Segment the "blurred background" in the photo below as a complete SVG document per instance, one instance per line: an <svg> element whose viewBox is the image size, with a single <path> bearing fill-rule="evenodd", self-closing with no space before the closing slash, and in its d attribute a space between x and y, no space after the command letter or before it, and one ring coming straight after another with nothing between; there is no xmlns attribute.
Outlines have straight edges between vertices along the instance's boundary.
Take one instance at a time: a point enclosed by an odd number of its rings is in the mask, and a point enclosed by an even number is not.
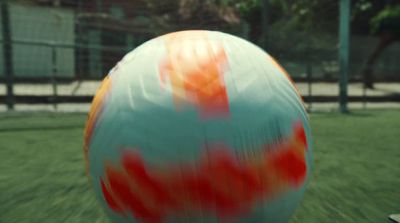
<svg viewBox="0 0 400 223"><path fill-rule="evenodd" d="M398 0L349 0L348 12L340 9L340 1L323 0L319 1L311 0L294 1L290 0L131 0L19 0L7 1L3 0L0 22L0 101L2 110L13 108L20 110L44 109L53 110L61 109L78 110L86 110L99 82L121 58L125 54L147 40L169 32L186 29L202 29L217 30L237 35L258 45L277 58L299 85L300 90L308 103L319 102L320 106L331 109L337 108L339 97L340 63L339 65L340 17L350 28L344 27L345 36L348 29L349 44L344 45L350 57L346 61L346 69L349 82L348 98L354 106L365 107L372 102L376 105L393 102L399 102L400 64L398 58L400 51L400 6Z"/></svg>
<svg viewBox="0 0 400 223"><path fill-rule="evenodd" d="M169 32L187 29L205 29L221 31L236 35L255 43L277 59L293 78L305 101L310 114L315 142L315 171L304 201L293 218L293 222L386 222L387 215L400 211L400 170L398 166L400 155L399 142L400 128L400 0L7 0L1 0L0 25L0 222L108 222L90 190L84 171L82 148L82 136L85 119L93 96L102 79L125 54L147 40Z"/></svg>

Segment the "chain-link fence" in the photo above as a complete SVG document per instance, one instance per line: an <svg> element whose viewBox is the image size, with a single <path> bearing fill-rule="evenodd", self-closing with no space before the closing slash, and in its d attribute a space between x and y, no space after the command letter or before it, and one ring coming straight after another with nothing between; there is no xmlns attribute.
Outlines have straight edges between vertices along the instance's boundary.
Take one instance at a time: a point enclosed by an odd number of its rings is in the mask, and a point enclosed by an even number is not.
<svg viewBox="0 0 400 223"><path fill-rule="evenodd" d="M38 104L44 104L53 109L62 107L75 108L71 104L77 104L85 110L91 99L100 81L123 55L147 40L162 34L183 29L206 29L223 31L245 38L261 46L284 66L296 81L302 94L310 106L312 102L327 102L336 103L338 99L339 64L338 59L339 1L301 1L249 0L233 1L167 0L163 1L149 0L82 0L78 1L66 0L20 0L1 3L0 42L0 103L21 108L30 108ZM362 71L379 38L368 35L357 25L352 31L350 54L349 89L349 99L360 103L373 102L391 102L400 101L394 94L399 86L392 81L400 81L400 68L397 57L400 53L400 46L396 41L382 54L375 64L375 81L388 81L392 83L383 85L384 91L369 91L362 87L363 79ZM372 18L364 15L368 10L359 10L375 2L359 0L352 2L352 17L358 19L356 12L365 17Z"/></svg>

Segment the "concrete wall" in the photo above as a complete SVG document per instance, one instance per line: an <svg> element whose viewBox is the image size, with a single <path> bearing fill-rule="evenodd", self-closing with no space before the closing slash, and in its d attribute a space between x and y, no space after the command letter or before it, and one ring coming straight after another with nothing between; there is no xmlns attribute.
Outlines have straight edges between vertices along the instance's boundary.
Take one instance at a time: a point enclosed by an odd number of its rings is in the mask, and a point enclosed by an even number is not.
<svg viewBox="0 0 400 223"><path fill-rule="evenodd" d="M68 10L11 4L9 9L10 17L11 36L13 40L19 40L37 42L57 42L65 44L74 44L75 38L74 12ZM46 46L17 44L13 44L13 64L14 72L16 77L48 77L52 75L52 59L51 48ZM74 49L56 48L58 77L72 77L75 72L75 60ZM0 75L4 75L4 70L0 68ZM1 50L0 61L3 61L3 55ZM3 62L0 62L1 67L3 68Z"/></svg>

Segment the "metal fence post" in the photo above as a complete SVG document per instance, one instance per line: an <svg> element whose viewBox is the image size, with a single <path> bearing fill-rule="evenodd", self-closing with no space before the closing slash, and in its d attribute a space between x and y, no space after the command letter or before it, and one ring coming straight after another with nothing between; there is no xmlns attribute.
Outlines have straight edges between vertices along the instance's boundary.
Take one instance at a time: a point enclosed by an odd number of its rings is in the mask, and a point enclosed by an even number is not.
<svg viewBox="0 0 400 223"><path fill-rule="evenodd" d="M56 111L57 109L57 103L58 97L57 99L58 94L57 81L57 74L58 70L57 61L57 57L56 44L52 44L51 46L52 64L52 77L51 75L53 94L53 106Z"/></svg>
<svg viewBox="0 0 400 223"><path fill-rule="evenodd" d="M340 8L339 29L339 44L340 42L339 51L339 60L340 72L339 85L340 91L339 89L339 94L340 112L344 113L348 112L347 104L348 98L348 94L347 90L348 86L349 59L349 49L350 27L350 0L340 0L340 5L339 10Z"/></svg>
<svg viewBox="0 0 400 223"><path fill-rule="evenodd" d="M126 40L127 52L129 52L133 50L134 48L134 40L133 35L129 34L126 35Z"/></svg>
<svg viewBox="0 0 400 223"><path fill-rule="evenodd" d="M312 98L312 65L310 61L307 61L306 64L306 71L308 87L308 94L309 98ZM310 112L312 109L312 100L310 100L308 108Z"/></svg>
<svg viewBox="0 0 400 223"><path fill-rule="evenodd" d="M15 101L14 99L13 86L13 78L14 74L13 67L12 42L10 24L9 5L5 0L0 3L1 7L2 32L3 44L4 69L5 75L7 93L6 98L6 102L8 110L13 110Z"/></svg>
<svg viewBox="0 0 400 223"><path fill-rule="evenodd" d="M261 39L260 43L261 47L265 50L267 48L268 44L268 36L269 38L268 29L268 12L269 8L268 3L269 5L269 0L261 0L262 7L261 8L262 12L261 13L261 22L262 28Z"/></svg>

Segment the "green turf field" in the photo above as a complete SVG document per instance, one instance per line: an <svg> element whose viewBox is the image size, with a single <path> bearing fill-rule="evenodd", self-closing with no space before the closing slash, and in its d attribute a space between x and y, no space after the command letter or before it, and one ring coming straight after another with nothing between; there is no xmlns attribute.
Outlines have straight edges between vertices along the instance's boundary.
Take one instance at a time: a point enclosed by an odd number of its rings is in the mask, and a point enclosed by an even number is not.
<svg viewBox="0 0 400 223"><path fill-rule="evenodd" d="M400 111L385 111L360 111L347 115L324 113L311 115L311 119L314 141L314 167L313 176L303 201L291 222L311 223L316 222L387 222L387 215L394 212L400 212ZM86 116L81 114L0 114L0 223L38 222L42 223L65 222L80 222L84 223L101 222L108 222L89 187L84 171L83 154L81 149L83 128Z"/></svg>

